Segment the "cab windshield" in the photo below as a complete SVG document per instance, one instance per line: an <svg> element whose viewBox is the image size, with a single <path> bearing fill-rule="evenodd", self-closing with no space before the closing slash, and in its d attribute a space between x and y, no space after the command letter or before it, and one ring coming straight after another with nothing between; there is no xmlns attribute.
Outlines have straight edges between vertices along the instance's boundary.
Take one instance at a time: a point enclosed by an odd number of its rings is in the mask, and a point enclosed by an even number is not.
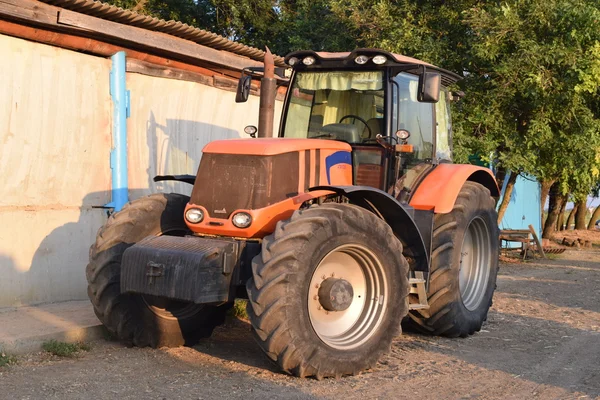
<svg viewBox="0 0 600 400"><path fill-rule="evenodd" d="M364 142L374 138L380 133L384 134L384 76L383 71L324 71L322 72L298 72L291 90L284 132L284 137L301 138L325 138L341 140L354 144Z"/></svg>

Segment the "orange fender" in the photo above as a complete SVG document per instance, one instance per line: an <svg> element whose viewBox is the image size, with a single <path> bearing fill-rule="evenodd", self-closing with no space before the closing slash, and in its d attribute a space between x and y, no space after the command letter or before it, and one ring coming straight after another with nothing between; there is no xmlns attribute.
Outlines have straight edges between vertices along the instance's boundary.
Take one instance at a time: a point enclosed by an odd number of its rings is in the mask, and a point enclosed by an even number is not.
<svg viewBox="0 0 600 400"><path fill-rule="evenodd" d="M458 164L440 164L430 173L425 178L419 186L409 202L410 205L416 209L425 210L432 210L436 213L447 213L451 212L460 191L466 181L471 181L479 183L489 189L492 197L499 197L499 190L494 176L491 170L485 168L472 165Z"/></svg>

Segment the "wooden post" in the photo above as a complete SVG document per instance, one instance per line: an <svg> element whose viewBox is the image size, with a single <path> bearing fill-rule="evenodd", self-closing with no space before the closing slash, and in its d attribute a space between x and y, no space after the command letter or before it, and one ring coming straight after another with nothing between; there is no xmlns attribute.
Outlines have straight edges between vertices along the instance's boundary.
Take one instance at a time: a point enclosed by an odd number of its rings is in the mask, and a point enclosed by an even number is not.
<svg viewBox="0 0 600 400"><path fill-rule="evenodd" d="M529 228L529 229L532 235L537 246L539 252L542 257L542 258L546 259L547 258L543 250L542 245L539 239L533 226L530 223Z"/></svg>

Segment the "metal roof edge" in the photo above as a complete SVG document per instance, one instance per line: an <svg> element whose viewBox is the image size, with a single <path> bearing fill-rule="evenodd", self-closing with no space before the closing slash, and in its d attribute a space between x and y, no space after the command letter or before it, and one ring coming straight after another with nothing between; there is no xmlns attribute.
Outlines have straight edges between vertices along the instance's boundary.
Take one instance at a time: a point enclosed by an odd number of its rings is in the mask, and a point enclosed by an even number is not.
<svg viewBox="0 0 600 400"><path fill-rule="evenodd" d="M236 42L214 33L173 20L169 21L127 10L96 0L37 0L45 3L91 16L148 30L164 33L200 44L218 50L226 51L263 62L265 51ZM283 57L275 56L275 63L279 66L285 66Z"/></svg>

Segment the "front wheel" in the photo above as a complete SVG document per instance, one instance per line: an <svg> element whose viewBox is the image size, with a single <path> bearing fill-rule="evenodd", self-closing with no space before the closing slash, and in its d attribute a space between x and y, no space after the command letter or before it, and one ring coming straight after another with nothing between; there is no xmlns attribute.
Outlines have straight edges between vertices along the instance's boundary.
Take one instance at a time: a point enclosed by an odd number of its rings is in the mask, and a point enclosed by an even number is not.
<svg viewBox="0 0 600 400"><path fill-rule="evenodd" d="M253 275L247 284L248 298L248 314L256 335L256 339L262 350L286 372L300 377L313 376L320 378L355 374L374 365L381 356L389 350L392 339L400 333L400 322L407 312L408 278L408 265L402 253L402 245L385 222L364 209L349 204L327 204L295 212L290 220L279 222L275 232L263 240L262 251L253 261L252 269Z"/></svg>
<svg viewBox="0 0 600 400"><path fill-rule="evenodd" d="M124 343L137 346L170 347L195 344L199 339L210 335L215 327L223 323L229 304L220 306L210 305L203 305L171 300L165 298L120 292L121 264L122 256L126 249L148 236L169 235L179 236L187 233L187 228L183 219L184 209L190 197L178 194L154 194L133 201L125 206L121 211L112 215L104 226L99 230L96 241L90 248L90 259L86 271L88 283L88 295L98 318L112 334Z"/></svg>
<svg viewBox="0 0 600 400"><path fill-rule="evenodd" d="M498 265L499 236L495 203L488 189L478 183L466 182L460 192L452 211L447 214L436 214L434 219L430 279L428 294L429 310L429 317L425 317L417 311L411 311L407 323L412 328L425 333L450 337L465 337L479 331L488 314L496 284Z"/></svg>

